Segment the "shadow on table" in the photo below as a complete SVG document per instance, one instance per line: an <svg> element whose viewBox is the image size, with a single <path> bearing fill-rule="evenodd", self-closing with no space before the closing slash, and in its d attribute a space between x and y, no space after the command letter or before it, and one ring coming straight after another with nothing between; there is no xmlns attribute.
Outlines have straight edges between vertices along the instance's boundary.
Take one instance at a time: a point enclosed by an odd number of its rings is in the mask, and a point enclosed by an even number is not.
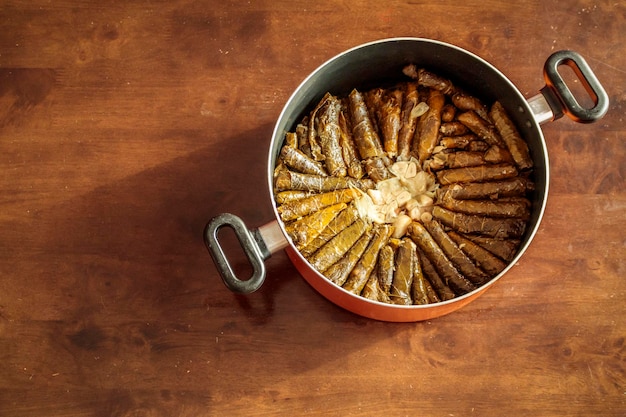
<svg viewBox="0 0 626 417"><path fill-rule="evenodd" d="M55 343L61 343L69 364L87 375L108 372L104 360L84 371L84 362L93 363L93 355L115 361L123 358L140 374L171 374L170 362L182 358L199 366L194 384L214 382L214 369L245 368L263 378L267 384L280 383L294 375L320 366L323 361L339 361L366 346L398 337L414 328L415 324L382 323L356 316L327 301L304 281L282 251L267 261L267 278L261 289L250 295L234 295L223 284L203 243L203 229L211 217L223 212L237 213L252 228L273 220L266 175L267 150L272 126L262 126L218 141L184 156L98 188L40 213L41 223L34 226L38 243L58 252L57 274L68 277L55 285L55 290L72 300L54 336ZM218 376L236 384L238 375L225 372ZM243 259L235 259L236 268L246 269ZM197 135L197 141L207 140L202 132L188 132Z"/></svg>

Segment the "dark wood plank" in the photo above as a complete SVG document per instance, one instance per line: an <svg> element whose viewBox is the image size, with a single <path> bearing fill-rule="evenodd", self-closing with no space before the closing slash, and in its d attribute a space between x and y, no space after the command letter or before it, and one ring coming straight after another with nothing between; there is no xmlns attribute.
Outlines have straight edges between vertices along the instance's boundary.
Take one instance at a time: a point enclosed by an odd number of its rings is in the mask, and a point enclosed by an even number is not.
<svg viewBox="0 0 626 417"><path fill-rule="evenodd" d="M9 0L0 9L0 416L304 415L463 415L620 416L626 413L625 379L626 233L626 158L625 131L626 6L616 1L453 2L299 1L227 2L208 1L54 2ZM541 69L545 60L556 49L573 49L585 56L612 99L608 115L598 123L583 126L564 119L543 126L551 163L550 197L540 231L520 263L482 297L456 313L426 322L407 324L382 323L355 316L326 301L305 283L283 252L267 260L268 278L261 290L249 296L234 296L223 286L202 241L202 228L211 217L224 211L238 214L254 227L272 220L265 163L274 123L290 94L315 67L347 48L379 38L411 35L447 41L478 54L500 69L529 98L544 85Z"/></svg>

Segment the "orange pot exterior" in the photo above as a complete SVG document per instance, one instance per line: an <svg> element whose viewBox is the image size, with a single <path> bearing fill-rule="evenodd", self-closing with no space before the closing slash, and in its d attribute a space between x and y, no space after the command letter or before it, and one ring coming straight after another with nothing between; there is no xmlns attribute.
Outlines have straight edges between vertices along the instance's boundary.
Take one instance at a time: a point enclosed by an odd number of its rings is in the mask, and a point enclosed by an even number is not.
<svg viewBox="0 0 626 417"><path fill-rule="evenodd" d="M284 230L282 231L288 241L285 250L292 262L303 277L312 287L331 302L358 315L381 321L398 322L411 322L429 320L454 312L473 301L481 295L514 265L529 245L539 226L546 204L549 179L549 169L546 145L539 124L528 119L533 112L525 98L507 78L489 63L463 49L437 41L413 38L397 38L374 42L356 47L329 60L305 79L286 104L275 127L268 157L268 188L273 192L273 172L284 137L284 132L289 131L300 115L306 112L310 102L320 97L327 91L345 91L383 79L408 62L418 62L438 73L452 73L461 84L474 85L478 82L472 74L483 74L478 80L483 84L481 92L486 94L489 100L502 99L517 118L516 124L522 128L522 134L528 141L535 167L534 177L535 187L532 218L518 254L502 272L478 289L452 300L426 305L403 306L372 301L349 292L330 281L312 267L296 249ZM276 202L272 194L272 204L276 209ZM275 208L276 219L280 224L279 215ZM354 74L359 74L358 80Z"/></svg>
<svg viewBox="0 0 626 417"><path fill-rule="evenodd" d="M372 319L390 322L413 322L429 320L449 314L463 307L481 295L493 283L495 279L482 287L465 296L444 302L434 304L415 306L392 305L369 300L351 293L331 282L312 268L293 247L289 246L285 251L294 265L303 277L314 289L331 302L355 314Z"/></svg>

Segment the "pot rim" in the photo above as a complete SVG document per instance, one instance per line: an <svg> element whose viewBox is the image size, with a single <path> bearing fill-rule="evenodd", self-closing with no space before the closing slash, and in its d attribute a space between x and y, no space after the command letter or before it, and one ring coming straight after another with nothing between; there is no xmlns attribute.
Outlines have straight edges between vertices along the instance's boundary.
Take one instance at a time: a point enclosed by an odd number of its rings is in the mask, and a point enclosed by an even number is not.
<svg viewBox="0 0 626 417"><path fill-rule="evenodd" d="M288 243L288 257L294 256L310 269L315 278L322 280L334 287L337 291L359 303L364 303L395 311L416 311L440 308L457 304L458 308L449 310L450 313L472 301L468 299L477 297L494 284L519 262L537 233L543 217L547 201L549 185L549 163L545 139L539 124L533 118L533 112L528 103L527 99L519 90L501 71L478 55L452 44L437 40L415 37L395 37L376 40L357 45L331 57L310 73L297 87L286 102L277 119L272 135L268 157L267 168L268 187L274 215L281 231ZM275 147L275 141L282 143L286 132L280 126L283 119L291 114L290 108L293 103L301 99L298 94L314 78L334 62L357 51L382 44L397 42L427 43L453 49L478 61L489 70L493 72L517 94L516 100L519 112L524 113L529 117L526 121L527 127L534 127L539 137L541 145L540 153L544 155L544 169L545 183L543 195L535 197L541 199L540 204L534 210L538 210L534 224L530 224L531 228L525 233L520 247L514 257L501 272L484 284L472 291L452 299L432 304L420 305L404 305L390 304L364 298L348 291L327 279L324 275L314 269L296 248L293 242L285 231L277 209L273 188L273 173L275 166L275 156L272 151ZM299 271L303 276L318 292L322 292L315 283L311 282L311 278ZM418 321L412 319L402 321Z"/></svg>

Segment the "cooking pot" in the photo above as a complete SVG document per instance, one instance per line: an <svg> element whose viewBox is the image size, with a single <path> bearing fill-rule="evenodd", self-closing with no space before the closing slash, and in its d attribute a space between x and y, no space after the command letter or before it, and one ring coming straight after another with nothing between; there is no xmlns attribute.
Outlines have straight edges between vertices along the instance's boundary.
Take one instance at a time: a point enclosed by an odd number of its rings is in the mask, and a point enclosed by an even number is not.
<svg viewBox="0 0 626 417"><path fill-rule="evenodd" d="M432 319L457 310L475 299L502 277L518 261L530 244L540 225L546 204L549 182L549 164L546 146L540 124L558 119L565 113L576 122L586 123L601 119L608 109L608 96L583 58L573 51L559 51L549 56L544 67L545 85L538 94L527 100L505 75L485 60L459 47L438 41L418 38L391 38L367 43L348 50L327 61L308 76L289 98L276 123L270 144L266 172L275 219L255 229L249 229L241 219L230 213L218 215L207 224L204 235L205 242L223 280L229 289L238 293L251 293L261 286L266 274L264 260L283 248L295 266L308 283L330 301L356 314L377 320L397 322L408 322ZM297 250L282 226L276 207L273 190L273 172L286 132L295 130L295 125L316 105L326 92L345 97L353 88L365 90L371 87L385 85L403 79L402 68L410 62L450 79L456 84L486 103L501 102L527 142L534 165L533 179L535 188L530 198L532 202L531 218L516 255L504 270L488 282L475 290L457 298L433 304L409 306L388 304L369 300L351 293L331 282L313 268ZM221 227L229 227L233 229L252 266L252 276L242 280L235 275L218 240L218 233ZM593 107L581 106L557 69L566 64L572 69L593 101Z"/></svg>

